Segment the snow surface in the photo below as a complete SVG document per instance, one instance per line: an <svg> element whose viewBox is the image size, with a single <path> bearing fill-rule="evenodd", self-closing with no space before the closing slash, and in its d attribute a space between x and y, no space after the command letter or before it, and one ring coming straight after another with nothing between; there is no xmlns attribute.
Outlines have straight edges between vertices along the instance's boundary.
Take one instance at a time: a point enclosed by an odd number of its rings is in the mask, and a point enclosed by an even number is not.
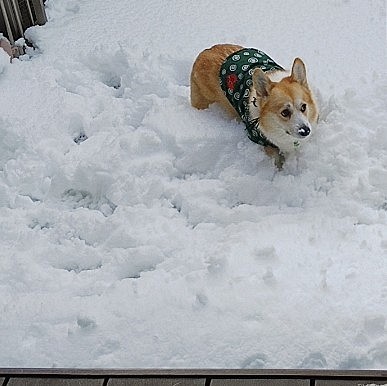
<svg viewBox="0 0 387 386"><path fill-rule="evenodd" d="M26 35L38 48L10 65L7 56L0 51L0 256L0 366L67 367L343 368L387 368L387 142L386 1L336 0L286 0L271 2L247 0L242 12L234 2L197 0L165 1L47 0L46 5L49 21L45 26L30 28ZM290 66L294 57L302 56L321 105L321 123L311 142L278 173L259 147L248 140L240 123L230 120L216 105L205 111L195 111L189 103L189 75L194 58L203 49L222 41L260 48L284 66Z"/></svg>

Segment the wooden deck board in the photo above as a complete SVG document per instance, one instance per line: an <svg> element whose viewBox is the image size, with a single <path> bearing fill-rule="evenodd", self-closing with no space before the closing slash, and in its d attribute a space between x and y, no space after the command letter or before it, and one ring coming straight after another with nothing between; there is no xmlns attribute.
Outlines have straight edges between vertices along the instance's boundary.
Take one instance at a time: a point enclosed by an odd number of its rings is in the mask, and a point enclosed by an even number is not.
<svg viewBox="0 0 387 386"><path fill-rule="evenodd" d="M158 378L149 378L147 379L135 378L128 379L110 379L107 386L205 386L205 379L195 379L173 378L166 379Z"/></svg>
<svg viewBox="0 0 387 386"><path fill-rule="evenodd" d="M310 386L310 380L291 379L216 379L211 381L211 386Z"/></svg>
<svg viewBox="0 0 387 386"><path fill-rule="evenodd" d="M387 385L387 380L382 381L362 380L317 380L315 384L317 386L359 386L378 385Z"/></svg>
<svg viewBox="0 0 387 386"><path fill-rule="evenodd" d="M23 377L19 378L11 378L6 386L103 386L104 378L97 379L77 378L32 378Z"/></svg>
<svg viewBox="0 0 387 386"><path fill-rule="evenodd" d="M0 368L0 386L207 386L311 386L366 386L377 385L387 386L387 370L372 370L368 371L360 370L302 370L274 369L269 370L239 369L98 369L50 368Z"/></svg>

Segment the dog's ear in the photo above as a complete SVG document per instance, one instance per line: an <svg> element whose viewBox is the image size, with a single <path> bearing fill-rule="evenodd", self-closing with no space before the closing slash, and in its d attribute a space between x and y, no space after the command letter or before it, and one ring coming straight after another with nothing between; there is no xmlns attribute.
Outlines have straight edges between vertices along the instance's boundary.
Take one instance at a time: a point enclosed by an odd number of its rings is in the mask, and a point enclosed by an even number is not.
<svg viewBox="0 0 387 386"><path fill-rule="evenodd" d="M292 66L291 77L293 80L304 86L308 86L306 75L306 69L305 65L301 59L299 58L295 58Z"/></svg>
<svg viewBox="0 0 387 386"><path fill-rule="evenodd" d="M256 92L259 97L264 97L268 96L270 91L272 87L272 83L268 76L258 67L253 71L252 77L253 85Z"/></svg>

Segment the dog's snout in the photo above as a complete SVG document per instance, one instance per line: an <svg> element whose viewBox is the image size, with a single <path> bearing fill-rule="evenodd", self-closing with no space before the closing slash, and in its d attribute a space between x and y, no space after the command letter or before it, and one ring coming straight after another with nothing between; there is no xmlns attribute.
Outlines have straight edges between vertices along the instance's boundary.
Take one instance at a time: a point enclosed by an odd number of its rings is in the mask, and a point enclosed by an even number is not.
<svg viewBox="0 0 387 386"><path fill-rule="evenodd" d="M308 136L309 135L311 131L309 127L304 125L302 126L298 129L298 134L304 137Z"/></svg>

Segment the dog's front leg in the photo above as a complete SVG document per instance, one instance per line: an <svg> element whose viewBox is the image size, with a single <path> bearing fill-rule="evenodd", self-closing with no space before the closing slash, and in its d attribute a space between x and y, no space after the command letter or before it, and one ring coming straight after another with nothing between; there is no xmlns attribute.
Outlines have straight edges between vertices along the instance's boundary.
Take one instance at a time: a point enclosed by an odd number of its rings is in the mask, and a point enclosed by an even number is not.
<svg viewBox="0 0 387 386"><path fill-rule="evenodd" d="M280 152L278 148L270 146L266 146L265 149L266 154L272 158L274 158L274 160L275 166L279 169L277 170L282 170L283 165L285 161L285 158L283 154L281 153Z"/></svg>

